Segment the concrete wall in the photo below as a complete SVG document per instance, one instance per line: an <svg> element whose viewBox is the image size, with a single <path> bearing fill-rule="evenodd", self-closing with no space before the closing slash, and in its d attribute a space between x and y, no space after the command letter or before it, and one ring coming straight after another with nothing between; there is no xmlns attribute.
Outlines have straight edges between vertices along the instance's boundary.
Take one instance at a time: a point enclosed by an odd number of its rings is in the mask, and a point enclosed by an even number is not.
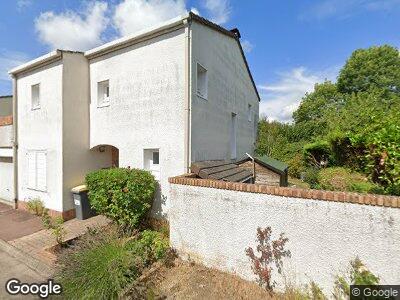
<svg viewBox="0 0 400 300"><path fill-rule="evenodd" d="M7 125L5 126L0 126L0 147L12 147L13 135L13 126L11 125Z"/></svg>
<svg viewBox="0 0 400 300"><path fill-rule="evenodd" d="M192 66L191 70L192 78L192 134L191 155L192 161L227 159L231 159L230 136L231 113L237 113L237 158L243 156L246 152L253 153L255 140L254 122L258 122L259 103L239 47L234 39L194 21L192 25ZM207 69L208 79L208 95L207 100L197 96L196 85L196 66L197 62ZM252 122L248 121L248 104L252 105Z"/></svg>
<svg viewBox="0 0 400 300"><path fill-rule="evenodd" d="M184 28L171 33L110 53L90 61L90 92L91 96L90 113L90 143L91 147L104 144L114 146L119 149L119 166L123 167L144 168L144 149L160 149L161 193L168 197L168 177L184 173L184 126L185 122L184 103L185 61ZM105 107L97 107L97 83L109 79L110 89L110 105ZM165 214L168 209L168 201L161 200L154 206L154 212Z"/></svg>
<svg viewBox="0 0 400 300"><path fill-rule="evenodd" d="M330 296L335 276L347 270L349 262L358 255L370 270L381 278L381 284L398 284L400 280L400 265L398 261L400 254L400 208L396 208L277 196L273 195L243 192L185 185L171 184L170 194L171 207L169 215L171 244L181 255L188 256L209 266L237 274L246 279L254 279L249 260L245 253L247 247L255 247L256 228L271 226L274 240L282 231L289 239L287 249L291 251L292 257L284 261L283 273L288 281L299 285L308 283L313 280L322 287L326 295ZM272 277L282 286L284 278L275 272ZM400 202L393 197L386 197L385 201ZM285 191L289 188L279 188Z"/></svg>
<svg viewBox="0 0 400 300"><path fill-rule="evenodd" d="M85 175L90 171L107 167L111 165L111 153L107 152L102 153L97 150L90 150L89 139L89 68L87 59L82 54L65 52L63 55L63 155L63 212L75 207L71 195L71 188L84 183Z"/></svg>
<svg viewBox="0 0 400 300"><path fill-rule="evenodd" d="M12 115L12 96L0 96L0 117Z"/></svg>
<svg viewBox="0 0 400 300"><path fill-rule="evenodd" d="M63 180L62 163L63 160L62 145L62 78L63 66L61 60L28 73L19 76L17 80L18 90L18 140L19 144L18 153L18 196L19 200L26 201L33 198L40 198L48 208L59 211L63 209L62 201L63 193L62 184ZM36 191L28 188L28 163L27 150L47 150L47 192ZM40 83L40 109L31 110L31 86Z"/></svg>

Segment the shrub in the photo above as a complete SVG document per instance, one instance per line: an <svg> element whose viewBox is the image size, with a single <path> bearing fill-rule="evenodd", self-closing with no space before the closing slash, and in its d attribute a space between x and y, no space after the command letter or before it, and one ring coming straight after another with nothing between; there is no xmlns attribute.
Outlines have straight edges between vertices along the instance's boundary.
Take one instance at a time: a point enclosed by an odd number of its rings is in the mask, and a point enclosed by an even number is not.
<svg viewBox="0 0 400 300"><path fill-rule="evenodd" d="M145 268L157 260L165 257L168 251L168 240L160 233L147 230L135 237L124 236L120 236L118 228L109 228L107 229L95 230L91 229L86 235L82 237L69 249L61 254L60 263L61 267L58 272L57 278L64 288L63 295L65 299L115 299L140 276Z"/></svg>
<svg viewBox="0 0 400 300"><path fill-rule="evenodd" d="M334 168L327 168L320 171L318 175L318 181L321 189L331 190L336 191L348 191L364 193L371 193L379 191L379 187L373 183L369 182L367 178L361 174L356 172L352 172L348 169L340 167L336 167Z"/></svg>
<svg viewBox="0 0 400 300"><path fill-rule="evenodd" d="M108 169L100 170L90 173L86 177L86 182L89 191L88 194L91 205L97 212L106 216L114 220L118 224L124 227L134 228L141 222L146 213L150 210L156 188L156 182L153 176L147 171L135 169L112 168Z"/></svg>
<svg viewBox="0 0 400 300"><path fill-rule="evenodd" d="M312 168L307 168L304 174L304 181L309 184L310 187L314 189L318 189L319 187L318 175L319 171L317 168L311 167Z"/></svg>
<svg viewBox="0 0 400 300"><path fill-rule="evenodd" d="M291 177L299 178L301 177L301 173L303 173L306 169L303 158L304 157L300 154L295 154L288 162L288 167L289 165L288 172Z"/></svg>
<svg viewBox="0 0 400 300"><path fill-rule="evenodd" d="M305 145L303 149L304 152L304 156L305 160L309 166L312 166L318 168L323 167L328 165L328 164L331 160L332 155L331 148L329 143L325 141L316 141L316 142L308 144Z"/></svg>
<svg viewBox="0 0 400 300"><path fill-rule="evenodd" d="M257 230L257 240L258 244L256 250L261 254L258 258L254 252L253 248L250 247L246 249L246 254L251 260L253 264L252 269L254 274L258 276L258 282L260 286L264 286L268 291L272 292L275 283L272 282L272 271L273 269L271 265L274 263L277 268L279 273L281 273L283 264L282 259L284 257L290 257L290 251L283 249L288 240L289 239L285 238L283 232L277 240L271 240L271 236L272 232L271 227L263 229L259 227Z"/></svg>
<svg viewBox="0 0 400 300"><path fill-rule="evenodd" d="M365 265L361 261L357 256L355 259L350 262L350 267L347 275L341 276L337 276L335 284L335 288L334 297L337 299L349 298L350 294L350 285L375 285L379 284L380 279L367 269Z"/></svg>
<svg viewBox="0 0 400 300"><path fill-rule="evenodd" d="M47 213L47 209L46 209L42 200L38 198L34 198L36 199L29 200L26 204L27 206L27 210L31 213L38 216L42 216Z"/></svg>

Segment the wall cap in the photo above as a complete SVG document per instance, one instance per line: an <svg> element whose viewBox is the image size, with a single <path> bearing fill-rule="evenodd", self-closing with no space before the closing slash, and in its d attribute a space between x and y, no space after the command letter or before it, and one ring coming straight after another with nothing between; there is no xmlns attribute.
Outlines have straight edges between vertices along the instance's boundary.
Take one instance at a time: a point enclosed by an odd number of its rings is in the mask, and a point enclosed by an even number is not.
<svg viewBox="0 0 400 300"><path fill-rule="evenodd" d="M381 206L395 208L400 208L400 197L392 196L369 194L365 194L350 192L331 191L307 189L288 187L283 187L271 186L260 184L253 184L233 182L229 182L217 180L196 178L194 174L184 174L180 176L170 177L168 180L171 184L186 185L237 191L253 193L266 194L287 197L309 199L324 201L330 201L356 204L374 206Z"/></svg>

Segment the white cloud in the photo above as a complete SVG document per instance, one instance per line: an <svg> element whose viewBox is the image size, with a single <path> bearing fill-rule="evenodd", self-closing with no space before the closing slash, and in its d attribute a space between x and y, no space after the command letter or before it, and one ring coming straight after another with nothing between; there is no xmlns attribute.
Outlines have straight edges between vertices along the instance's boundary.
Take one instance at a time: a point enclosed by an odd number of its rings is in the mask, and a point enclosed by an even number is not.
<svg viewBox="0 0 400 300"><path fill-rule="evenodd" d="M32 0L18 0L17 3L17 10L20 11L25 10L23 9L27 8L32 5Z"/></svg>
<svg viewBox="0 0 400 300"><path fill-rule="evenodd" d="M19 52L13 51L9 51L1 48L0 53L0 80L5 81L5 80L9 80L11 79L9 75L8 76L8 71L9 71L13 68L24 63L29 60L29 58L26 54Z"/></svg>
<svg viewBox="0 0 400 300"><path fill-rule="evenodd" d="M222 24L226 23L229 19L232 11L229 0L206 0L204 4L205 9L208 11L210 19L214 22L218 24Z"/></svg>
<svg viewBox="0 0 400 300"><path fill-rule="evenodd" d="M108 18L106 17L107 3L103 2L90 2L87 6L83 13L68 11L58 14L51 11L43 13L35 20L35 27L39 35L41 41L52 49L59 48L73 50L79 50L83 51L99 45L102 43L101 35L107 26Z"/></svg>
<svg viewBox="0 0 400 300"><path fill-rule="evenodd" d="M308 92L313 92L315 83L320 83L326 80L334 81L338 72L338 68L331 68L321 72L311 72L303 67L299 67L291 70L291 71L279 74L279 80L274 84L257 86L261 92L260 114L265 115L271 120L276 120L284 122L290 122L292 119L292 114L297 108L303 96Z"/></svg>
<svg viewBox="0 0 400 300"><path fill-rule="evenodd" d="M113 18L114 25L122 36L134 33L141 30L152 26L183 14L187 12L186 5L184 0L125 0L116 6Z"/></svg>
<svg viewBox="0 0 400 300"><path fill-rule="evenodd" d="M360 12L365 11L382 11L394 9L400 7L400 0L325 0L317 3L308 7L308 9L301 14L300 18L304 20L315 19L325 19L331 17L335 17L346 18Z"/></svg>
<svg viewBox="0 0 400 300"><path fill-rule="evenodd" d="M245 40L241 41L241 43L243 50L245 53L249 53L254 49L254 45L249 41L248 40Z"/></svg>

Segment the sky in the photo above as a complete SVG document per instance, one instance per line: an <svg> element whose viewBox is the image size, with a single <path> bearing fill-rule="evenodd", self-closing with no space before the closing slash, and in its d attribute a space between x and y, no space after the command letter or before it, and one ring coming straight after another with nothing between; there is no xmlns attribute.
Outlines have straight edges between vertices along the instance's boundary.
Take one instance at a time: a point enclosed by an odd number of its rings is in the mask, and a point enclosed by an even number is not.
<svg viewBox="0 0 400 300"><path fill-rule="evenodd" d="M292 113L298 106L305 93L312 92L315 84L327 80L335 81L339 71L353 51L359 48L388 44L396 47L400 47L400 0L303 0L299 1L287 0L111 0L89 0L85 1L69 0L1 0L0 8L0 95L11 94L12 84L7 72L11 68L49 52L54 49L86 50L125 35L130 34L173 18L190 10L229 29L236 27L240 29L242 36L241 41L261 97L260 114L272 119L290 123Z"/></svg>

